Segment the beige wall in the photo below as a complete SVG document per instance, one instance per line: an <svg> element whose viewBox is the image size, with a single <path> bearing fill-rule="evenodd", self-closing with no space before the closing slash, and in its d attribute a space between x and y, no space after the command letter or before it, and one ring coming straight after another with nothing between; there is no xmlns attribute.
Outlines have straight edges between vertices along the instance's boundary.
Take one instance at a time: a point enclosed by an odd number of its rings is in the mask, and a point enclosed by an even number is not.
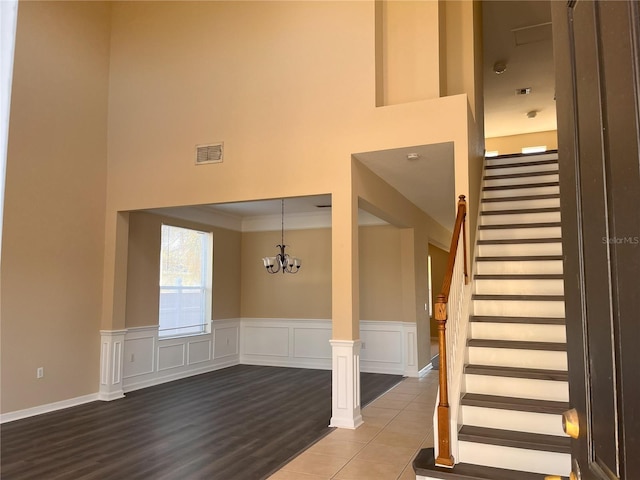
<svg viewBox="0 0 640 480"><path fill-rule="evenodd" d="M377 75L377 106L390 105L439 97L440 91L439 64L439 48L425 48L425 46L437 46L439 41L438 18L439 3L435 1L418 1L376 0Z"/></svg>
<svg viewBox="0 0 640 480"><path fill-rule="evenodd" d="M113 5L109 110L109 167L103 313L103 329L121 326L122 298L118 293L116 275L126 258L119 247L116 211L329 193L333 197L332 254L332 317L334 321L334 338L353 339L359 335L358 262L357 218L358 196L352 188L352 153L450 141L454 142L457 193L468 194L469 137L467 133L469 109L466 95L423 100L376 108L375 4L357 2L122 2ZM221 165L193 166L193 145L214 141L225 141L225 161ZM278 177L279 171L287 174L282 182ZM412 311L420 303L414 297Z"/></svg>
<svg viewBox="0 0 640 480"><path fill-rule="evenodd" d="M107 159L106 133L109 54L109 5L101 2L20 2L18 17L5 195L1 280L2 286L1 402L2 413L94 393L98 390L99 366L99 339ZM44 378L36 379L37 367L44 367Z"/></svg>
<svg viewBox="0 0 640 480"><path fill-rule="evenodd" d="M546 145L547 150L557 150L557 130L548 131L517 135L489 138L485 139L486 147L486 151L498 151L500 155L507 154L520 154L523 147L528 147Z"/></svg>
<svg viewBox="0 0 640 480"><path fill-rule="evenodd" d="M289 230L285 232L285 241L288 253L301 259L302 266L299 272L294 275L286 274L267 274L261 259L265 256L274 256L277 252L276 245L281 243L281 231L259 232L245 232L242 236L242 290L241 317L258 318L331 319L331 229L311 229L309 230Z"/></svg>
<svg viewBox="0 0 640 480"><path fill-rule="evenodd" d="M238 318L240 314L240 282L241 234L238 232L173 218L142 212L132 212L129 217L128 270L126 300L126 328L158 325L159 311L159 284L161 233L161 224L166 224L209 232L213 233L213 286L212 319Z"/></svg>
<svg viewBox="0 0 640 480"><path fill-rule="evenodd" d="M376 108L376 23L374 2L24 2L20 5L12 102L3 243L2 369L3 412L95 392L97 388L99 329L118 329L126 326L129 210L330 193L332 197L331 262L331 315L335 339L358 339L360 311L358 206L361 200L385 214L400 228L403 318L417 321L420 344L428 343L429 329L423 306L426 293L426 244L430 237L440 245L447 232L380 181L361 174L352 164L352 153L445 142L454 142L456 194L470 195L469 162L478 143L468 133L479 100L472 90L478 79L457 69L470 68L463 59L446 65L463 80L449 95ZM216 141L225 141L225 163L194 167L194 145ZM473 29L463 2L458 10L468 16L458 33ZM35 382L35 367L45 366L45 379ZM467 42L453 58L469 59ZM427 59L435 55L436 45L425 45ZM437 68L427 80L440 82ZM455 24L455 12L447 15L447 22ZM419 350L419 362L423 367L426 354ZM231 307L221 315L236 315ZM23 351L38 352L24 359ZM418 31L412 41L422 38Z"/></svg>
<svg viewBox="0 0 640 480"><path fill-rule="evenodd" d="M378 226L374 227L359 227L360 289L360 319L368 320L403 321L403 293L401 251L400 247L401 237L401 230L393 226Z"/></svg>
<svg viewBox="0 0 640 480"><path fill-rule="evenodd" d="M128 275L127 280L126 328L156 325L158 320L158 284L160 249L160 228L163 223L212 232L214 236L213 319L236 318L269 318L324 319L331 318L331 229L290 230L284 233L289 253L302 259L303 267L297 275L266 274L261 257L277 253L275 245L280 243L280 231L243 233L143 212L132 212L129 219ZM360 284L361 316L367 320L403 321L400 252L400 230L392 226L360 227L360 270L362 277Z"/></svg>
<svg viewBox="0 0 640 480"><path fill-rule="evenodd" d="M451 232L445 229L419 209L409 202L397 191L355 159L353 165L353 187L362 207L400 229L401 254L400 258L402 283L404 287L402 291L402 301L403 321L416 322L417 328L418 358L419 368L426 366L430 360L430 338L428 313L424 307L428 300L427 268L428 246L430 239L437 244L445 245L451 241Z"/></svg>

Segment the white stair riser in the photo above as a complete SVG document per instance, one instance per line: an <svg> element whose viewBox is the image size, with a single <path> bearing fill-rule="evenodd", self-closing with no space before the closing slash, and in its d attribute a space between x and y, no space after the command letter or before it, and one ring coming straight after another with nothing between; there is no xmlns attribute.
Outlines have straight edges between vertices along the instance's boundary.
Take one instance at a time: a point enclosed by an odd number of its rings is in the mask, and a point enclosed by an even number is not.
<svg viewBox="0 0 640 480"><path fill-rule="evenodd" d="M516 280L512 279L496 280L495 279L481 280L476 279L474 282L475 288L475 293L480 294L518 294L547 295L562 295L564 290L563 280L539 280L534 279L530 280Z"/></svg>
<svg viewBox="0 0 640 480"><path fill-rule="evenodd" d="M530 341L566 343L566 329L564 325L529 324L511 323L471 322L470 337L474 339L508 340L517 341Z"/></svg>
<svg viewBox="0 0 640 480"><path fill-rule="evenodd" d="M571 456L567 454L529 450L470 442L460 441L457 461L467 463L514 470L520 470L543 474L559 475L568 477L571 469Z"/></svg>
<svg viewBox="0 0 640 480"><path fill-rule="evenodd" d="M563 274L562 260L528 261L503 261L480 261L476 263L476 273L481 274Z"/></svg>
<svg viewBox="0 0 640 480"><path fill-rule="evenodd" d="M525 177L505 178L501 178L493 179L488 176L484 181L484 186L495 186L512 185L527 184L549 182L556 182L559 180L559 176L556 172L555 174L539 175Z"/></svg>
<svg viewBox="0 0 640 480"><path fill-rule="evenodd" d="M534 155L535 156L528 155L524 155L519 157L505 158L486 158L485 161L487 166L503 165L536 162L548 160L558 160L558 153L544 153L546 154Z"/></svg>
<svg viewBox="0 0 640 480"><path fill-rule="evenodd" d="M480 230L480 240L495 240L518 239L541 238L560 238L561 232L561 227L557 227L517 228L493 229L484 229Z"/></svg>
<svg viewBox="0 0 640 480"><path fill-rule="evenodd" d="M559 186L532 186L532 187L508 189L489 190L483 191L483 198L498 198L518 196L531 195L559 194Z"/></svg>
<svg viewBox="0 0 640 480"><path fill-rule="evenodd" d="M498 215L481 215L481 225L508 225L524 223L561 222L560 212L542 212L540 213L522 213Z"/></svg>
<svg viewBox="0 0 640 480"><path fill-rule="evenodd" d="M567 370L567 357L565 352L498 348L473 347L468 347L468 363L475 365L484 365L552 370Z"/></svg>
<svg viewBox="0 0 640 480"><path fill-rule="evenodd" d="M493 395L555 401L569 401L568 385L567 382L510 377L504 377L488 375L465 374L465 378L466 392L488 395Z"/></svg>
<svg viewBox="0 0 640 480"><path fill-rule="evenodd" d="M497 175L514 174L524 173L539 172L544 172L549 171L558 170L558 164L556 163L554 164L543 164L513 167L493 168L485 170L485 176L489 177Z"/></svg>
<svg viewBox="0 0 640 480"><path fill-rule="evenodd" d="M560 318L564 317L564 301L541 301L519 300L473 300L474 315L483 316L515 316L538 317L547 317Z"/></svg>
<svg viewBox="0 0 640 480"><path fill-rule="evenodd" d="M526 200L513 200L513 201L506 199L504 201L488 202L482 202L482 211L488 211L533 208L556 208L560 206L559 198L542 198L544 199Z"/></svg>
<svg viewBox="0 0 640 480"><path fill-rule="evenodd" d="M509 430L539 434L562 436L566 436L562 429L562 416L558 414L537 413L533 412L513 410L488 408L475 406L464 405L461 407L463 424L473 426L496 429Z"/></svg>
<svg viewBox="0 0 640 480"><path fill-rule="evenodd" d="M478 245L478 256L523 256L546 255L562 255L562 245L559 241L553 243L524 243L502 244L482 244Z"/></svg>

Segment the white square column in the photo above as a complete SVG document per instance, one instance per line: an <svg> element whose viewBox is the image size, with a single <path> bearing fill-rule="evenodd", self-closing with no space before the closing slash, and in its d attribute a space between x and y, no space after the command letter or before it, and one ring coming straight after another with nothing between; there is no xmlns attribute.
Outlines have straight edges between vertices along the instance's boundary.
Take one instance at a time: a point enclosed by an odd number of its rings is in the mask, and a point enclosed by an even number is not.
<svg viewBox="0 0 640 480"><path fill-rule="evenodd" d="M354 429L363 424L360 399L360 352L361 344L360 340L329 340L332 347L332 415L330 427Z"/></svg>
<svg viewBox="0 0 640 480"><path fill-rule="evenodd" d="M108 401L118 399L124 397L123 384L123 367L124 345L125 335L128 330L101 330L100 386L98 395L100 400Z"/></svg>

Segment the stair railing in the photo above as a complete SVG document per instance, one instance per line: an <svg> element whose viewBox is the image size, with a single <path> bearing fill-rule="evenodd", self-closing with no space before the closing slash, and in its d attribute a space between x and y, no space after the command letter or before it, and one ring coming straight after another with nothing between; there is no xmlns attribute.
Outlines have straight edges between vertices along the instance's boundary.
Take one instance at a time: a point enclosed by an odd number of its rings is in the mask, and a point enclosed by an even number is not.
<svg viewBox="0 0 640 480"><path fill-rule="evenodd" d="M441 292L438 296L434 307L435 317L438 325L439 343L439 402L437 408L437 423L438 453L435 464L450 467L454 466L454 459L451 453L451 430L448 381L453 375L454 365L448 361L447 351L456 352L456 340L459 336L456 330L460 323L459 319L463 314L464 288L469 282L468 267L466 222L467 206L464 194L459 196L456 219L449 254L447 267ZM447 339L447 324L450 317L450 340ZM462 248L458 248L462 237Z"/></svg>

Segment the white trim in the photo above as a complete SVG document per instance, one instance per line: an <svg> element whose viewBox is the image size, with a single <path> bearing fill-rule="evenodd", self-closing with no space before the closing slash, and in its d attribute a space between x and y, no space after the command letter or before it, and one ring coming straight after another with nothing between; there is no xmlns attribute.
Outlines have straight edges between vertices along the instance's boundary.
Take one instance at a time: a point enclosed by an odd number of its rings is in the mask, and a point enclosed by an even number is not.
<svg viewBox="0 0 640 480"><path fill-rule="evenodd" d="M419 378L426 376L427 373L433 369L433 367L432 363L429 363L419 371L418 376Z"/></svg>
<svg viewBox="0 0 640 480"><path fill-rule="evenodd" d="M16 411L11 412L0 415L0 424L14 421L22 419L72 407L100 400L98 392L91 394L60 401Z"/></svg>
<svg viewBox="0 0 640 480"><path fill-rule="evenodd" d="M211 321L211 332L180 337L158 338L158 326L136 327L129 329L124 342L123 369L123 389L124 393L204 373L239 364L240 326L240 319L225 319ZM201 348L203 344L207 344L206 355L199 357L193 357L196 345Z"/></svg>
<svg viewBox="0 0 640 480"><path fill-rule="evenodd" d="M329 340L332 350L332 415L329 427L355 429L363 424L361 412L360 377L360 352L361 342L357 340L333 340Z"/></svg>
<svg viewBox="0 0 640 480"><path fill-rule="evenodd" d="M332 323L330 319L241 318L240 363L244 364L301 368L323 369L328 370L332 368L332 355L329 343L332 333ZM360 353L361 371L368 373L377 373L392 374L414 377L419 377L417 350L417 327L415 323L404 322L360 320L360 338L362 345Z"/></svg>
<svg viewBox="0 0 640 480"><path fill-rule="evenodd" d="M123 384L123 365L124 343L127 330L100 330L101 340L100 373L99 394L99 399L105 401L112 401L124 397Z"/></svg>

